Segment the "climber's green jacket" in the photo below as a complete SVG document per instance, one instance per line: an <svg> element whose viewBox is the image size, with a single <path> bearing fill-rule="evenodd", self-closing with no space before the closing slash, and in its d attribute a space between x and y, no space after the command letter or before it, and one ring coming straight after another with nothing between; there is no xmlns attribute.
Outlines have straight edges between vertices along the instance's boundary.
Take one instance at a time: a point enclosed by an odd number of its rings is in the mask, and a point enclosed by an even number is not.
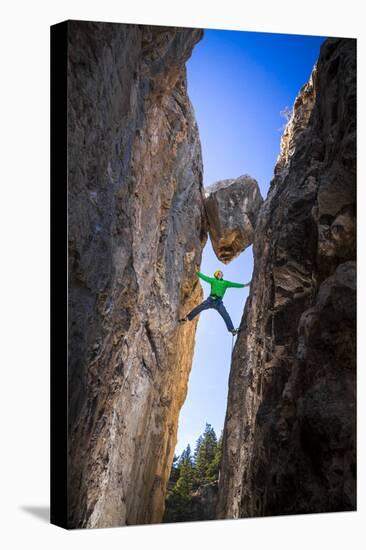
<svg viewBox="0 0 366 550"><path fill-rule="evenodd" d="M205 275L200 272L196 272L199 277L203 280L211 284L211 291L210 296L221 298L223 297L227 289L231 287L236 288L242 288L247 285L243 284L232 282L222 279L218 279L209 277Z"/></svg>

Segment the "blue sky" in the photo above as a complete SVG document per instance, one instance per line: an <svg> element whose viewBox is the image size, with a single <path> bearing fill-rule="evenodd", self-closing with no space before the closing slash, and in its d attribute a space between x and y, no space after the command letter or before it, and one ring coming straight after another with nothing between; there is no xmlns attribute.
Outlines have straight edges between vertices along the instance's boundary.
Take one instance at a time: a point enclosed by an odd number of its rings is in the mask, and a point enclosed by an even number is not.
<svg viewBox="0 0 366 550"><path fill-rule="evenodd" d="M308 80L319 53L324 37L305 36L218 30L205 30L204 39L195 46L191 59L187 62L188 90L195 112L201 139L204 170L204 185L208 186L216 181L248 174L258 181L263 198L266 197L279 149L284 118L279 114L286 106L291 108L299 90ZM196 345L187 398L180 415L176 454L180 454L189 442L194 449L196 440L203 431L206 422L210 423L219 436L225 419L232 336L227 332L223 321L215 310L207 310L200 315L196 337ZM252 246L226 266L215 257L209 240L204 250L201 271L211 276L216 269L222 269L225 279L244 283L250 280L253 267ZM248 293L248 289L230 289L225 294L224 303L232 318L235 327L239 325ZM202 281L205 297L209 294L210 287Z"/></svg>

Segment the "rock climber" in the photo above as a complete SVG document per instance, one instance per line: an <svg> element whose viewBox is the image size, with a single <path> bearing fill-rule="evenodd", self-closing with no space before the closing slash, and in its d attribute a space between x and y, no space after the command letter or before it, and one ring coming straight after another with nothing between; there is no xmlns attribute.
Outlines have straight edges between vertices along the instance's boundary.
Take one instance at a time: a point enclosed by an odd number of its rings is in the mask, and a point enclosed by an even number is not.
<svg viewBox="0 0 366 550"><path fill-rule="evenodd" d="M180 323L190 321L202 311L211 308L216 309L225 321L228 331L235 335L238 333L238 329L234 328L232 321L223 303L222 299L228 287L229 288L243 288L251 285L250 283L242 284L228 281L223 279L223 273L220 269L214 272L214 278L206 276L200 272L196 272L199 277L211 285L211 291L209 297L196 307L185 317L179 320Z"/></svg>

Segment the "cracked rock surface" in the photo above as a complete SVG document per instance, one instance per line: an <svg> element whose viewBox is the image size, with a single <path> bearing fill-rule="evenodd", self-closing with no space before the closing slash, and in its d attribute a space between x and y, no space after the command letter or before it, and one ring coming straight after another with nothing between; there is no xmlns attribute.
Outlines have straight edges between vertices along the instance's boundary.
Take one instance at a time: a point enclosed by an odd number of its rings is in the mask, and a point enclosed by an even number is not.
<svg viewBox="0 0 366 550"><path fill-rule="evenodd" d="M193 110L187 94L185 63L202 34L201 30L181 28L70 21L68 25L68 125L69 155L68 175L69 257L69 483L69 527L101 527L160 522L163 514L165 490L175 447L179 412L185 398L193 354L196 321L181 327L176 320L200 302L202 291L196 276L206 238L206 224L203 204L201 147Z"/></svg>
<svg viewBox="0 0 366 550"><path fill-rule="evenodd" d="M219 260L226 264L236 257L253 243L255 227L260 207L263 201L258 184L255 179L246 175L233 179L223 180L205 188L205 207L207 215L209 233L214 251Z"/></svg>
<svg viewBox="0 0 366 550"><path fill-rule="evenodd" d="M281 150L268 196L260 209L253 244L254 270L250 292L234 351L229 383L228 405L225 423L219 489L218 517L225 518L354 510L356 505L355 374L356 273L355 269L356 147L356 70L355 41L350 39L328 39L322 46L319 59L309 81L301 90L295 102L292 116L282 138Z"/></svg>

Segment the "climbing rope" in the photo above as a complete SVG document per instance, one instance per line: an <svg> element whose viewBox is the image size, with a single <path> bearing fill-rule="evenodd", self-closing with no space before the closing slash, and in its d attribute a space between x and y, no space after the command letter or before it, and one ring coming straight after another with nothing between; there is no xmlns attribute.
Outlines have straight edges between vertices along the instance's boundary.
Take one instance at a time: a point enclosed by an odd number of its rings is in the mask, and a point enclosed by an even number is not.
<svg viewBox="0 0 366 550"><path fill-rule="evenodd" d="M231 353L231 357L232 359L234 344L234 333L232 336L232 344Z"/></svg>

